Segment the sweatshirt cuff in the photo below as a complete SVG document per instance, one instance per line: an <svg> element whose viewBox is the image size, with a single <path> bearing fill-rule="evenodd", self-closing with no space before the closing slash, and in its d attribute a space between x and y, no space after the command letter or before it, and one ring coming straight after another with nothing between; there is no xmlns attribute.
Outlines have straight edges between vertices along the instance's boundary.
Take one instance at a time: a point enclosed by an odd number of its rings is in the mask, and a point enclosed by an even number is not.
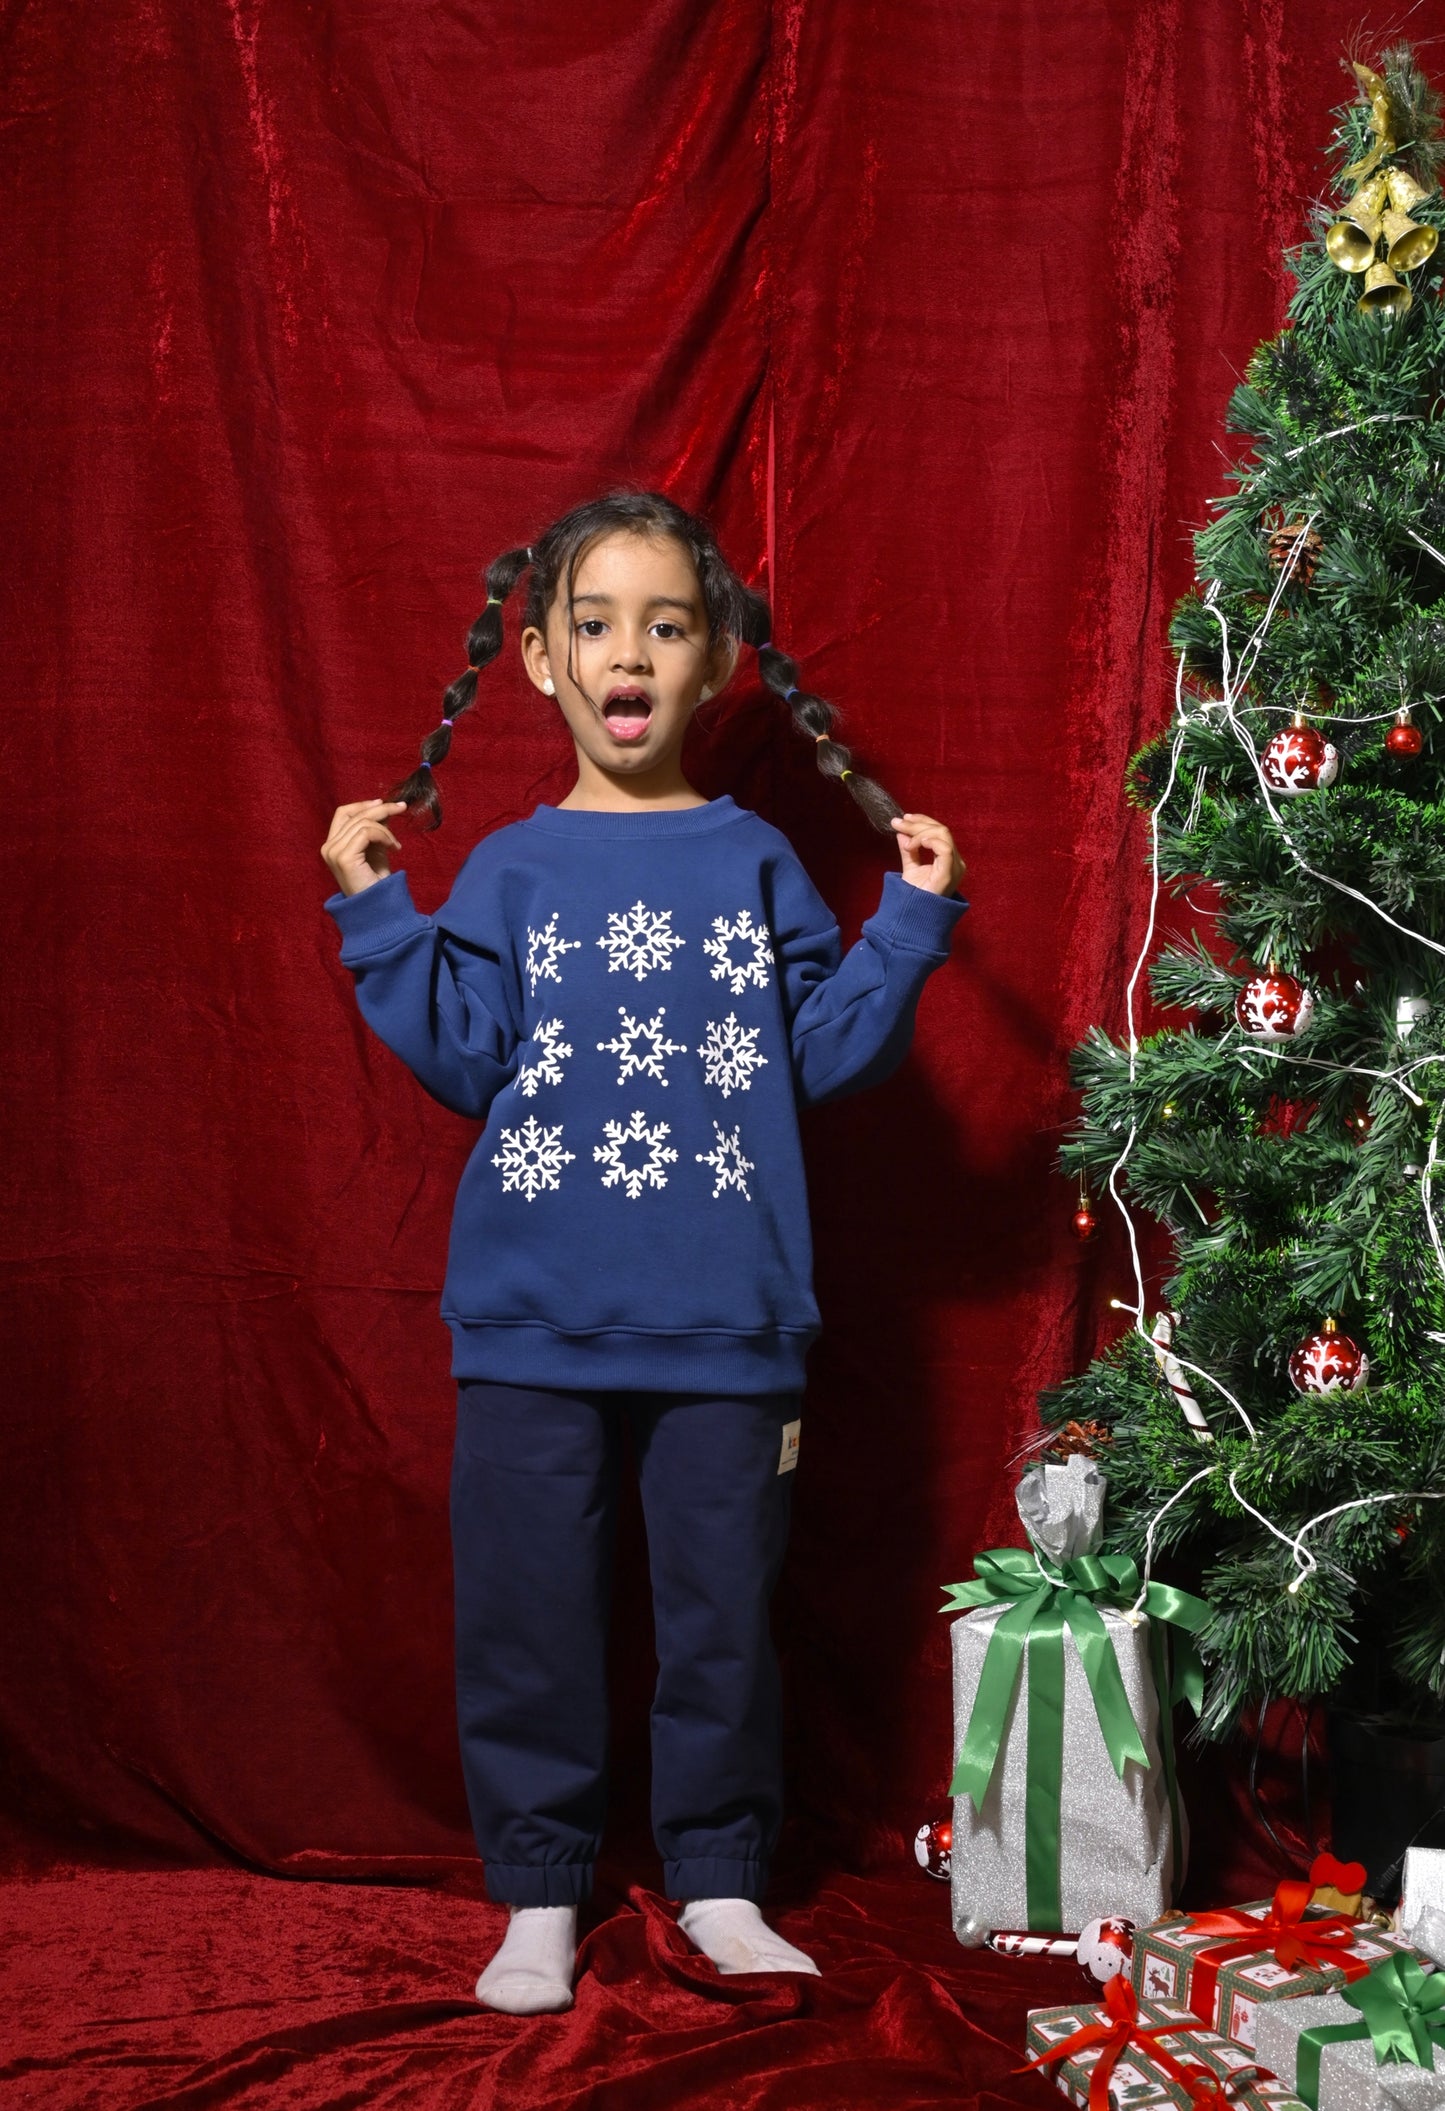
<svg viewBox="0 0 1445 2111"><path fill-rule="evenodd" d="M418 926L426 923L412 902L405 870L397 869L351 896L339 890L325 900L322 906L342 930L341 963L346 964L385 950L414 933Z"/></svg>
<svg viewBox="0 0 1445 2111"><path fill-rule="evenodd" d="M870 937L890 947L925 954L939 961L948 957L953 933L969 903L958 895L942 896L908 883L898 871L890 871L885 875L879 908L863 927Z"/></svg>

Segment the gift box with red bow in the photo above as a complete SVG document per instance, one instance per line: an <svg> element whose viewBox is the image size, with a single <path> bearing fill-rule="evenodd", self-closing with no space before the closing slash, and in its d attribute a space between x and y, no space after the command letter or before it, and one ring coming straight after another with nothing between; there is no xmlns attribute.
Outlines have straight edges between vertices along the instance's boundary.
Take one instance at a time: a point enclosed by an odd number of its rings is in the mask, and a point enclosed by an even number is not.
<svg viewBox="0 0 1445 2111"><path fill-rule="evenodd" d="M1315 1890L1349 1873L1330 1856L1319 1857L1309 1878L1280 1882L1272 1899L1223 1910L1168 1917L1136 1932L1133 1948L1133 1984L1142 1999L1182 2003L1204 2022L1246 2049L1254 2047L1257 2012L1263 2004L1336 1990L1362 1977L1403 1947L1379 1930L1311 1901Z"/></svg>
<svg viewBox="0 0 1445 2111"><path fill-rule="evenodd" d="M1298 2098L1280 2080L1259 2067L1252 2056L1211 2029L1180 2004L1141 2002L1126 1978L1109 1980L1101 2007L1080 2005L1031 2011L1028 2022L1029 2065L1051 2072L1059 2088L1087 2111L1149 2111L1149 2107L1214 2107L1214 2111L1305 2111Z"/></svg>

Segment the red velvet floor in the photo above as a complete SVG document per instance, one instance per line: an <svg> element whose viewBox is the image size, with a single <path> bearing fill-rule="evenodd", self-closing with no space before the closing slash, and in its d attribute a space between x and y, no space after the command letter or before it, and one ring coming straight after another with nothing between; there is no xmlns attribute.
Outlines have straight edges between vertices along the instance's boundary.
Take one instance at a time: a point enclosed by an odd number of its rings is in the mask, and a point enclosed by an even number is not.
<svg viewBox="0 0 1445 2111"><path fill-rule="evenodd" d="M142 2111L142 2107L268 2107L422 2106L461 2111L752 2111L850 2111L1055 2109L1062 2100L1040 2077L1016 2075L1027 2007L1075 1997L1081 1984L1076 1966L1023 1964L960 1948L948 1927L946 1887L926 1880L834 1879L806 1905L776 1915L785 1933L818 1956L823 1978L722 1979L683 1942L668 1906L646 1891L596 1899L587 1914L575 2009L566 2016L515 2020L481 2011L471 1995L476 1973L500 1931L504 1914L470 1886L439 1889L283 1880L213 1869L143 1872L68 1868L3 1888L5 1939L0 2107Z"/></svg>

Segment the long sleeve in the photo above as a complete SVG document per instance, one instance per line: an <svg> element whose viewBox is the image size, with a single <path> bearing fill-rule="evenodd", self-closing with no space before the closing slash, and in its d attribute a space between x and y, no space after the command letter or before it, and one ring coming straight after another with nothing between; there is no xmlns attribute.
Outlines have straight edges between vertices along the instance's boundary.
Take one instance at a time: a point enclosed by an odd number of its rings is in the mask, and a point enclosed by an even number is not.
<svg viewBox="0 0 1445 2111"><path fill-rule="evenodd" d="M360 1011L374 1032L404 1062L430 1094L451 1111L483 1121L494 1096L513 1074L520 1031L514 973L499 911L496 931L478 927L474 906L468 925L477 935L464 940L437 920L415 909L404 870L396 870L352 896L337 891L322 904L342 931L341 963L352 972Z"/></svg>
<svg viewBox="0 0 1445 2111"><path fill-rule="evenodd" d="M906 882L898 871L886 874L879 909L863 924L858 942L842 955L838 925L800 866L790 865L778 873L774 932L789 1022L794 1075L800 1105L815 1105L877 1083L898 1067L911 1041L918 998L928 976L947 958L954 929L969 904L956 896L944 898Z"/></svg>

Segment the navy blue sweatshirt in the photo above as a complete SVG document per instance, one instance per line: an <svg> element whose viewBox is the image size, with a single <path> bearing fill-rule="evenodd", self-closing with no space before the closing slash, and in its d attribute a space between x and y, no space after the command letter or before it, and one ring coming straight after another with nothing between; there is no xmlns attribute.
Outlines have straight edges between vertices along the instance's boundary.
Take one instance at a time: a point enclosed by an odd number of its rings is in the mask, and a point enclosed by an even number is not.
<svg viewBox="0 0 1445 2111"><path fill-rule="evenodd" d="M417 912L403 871L327 901L365 1020L443 1106L486 1125L460 1179L440 1311L453 1335L452 1376L567 1389L628 1388L742 1394L801 1388L806 1351L819 1330L798 1111L882 1080L906 1053L922 983L944 959L965 904L885 876L881 905L843 956L836 922L778 830L724 796L696 808L621 814L544 806L477 843L435 917Z"/></svg>

